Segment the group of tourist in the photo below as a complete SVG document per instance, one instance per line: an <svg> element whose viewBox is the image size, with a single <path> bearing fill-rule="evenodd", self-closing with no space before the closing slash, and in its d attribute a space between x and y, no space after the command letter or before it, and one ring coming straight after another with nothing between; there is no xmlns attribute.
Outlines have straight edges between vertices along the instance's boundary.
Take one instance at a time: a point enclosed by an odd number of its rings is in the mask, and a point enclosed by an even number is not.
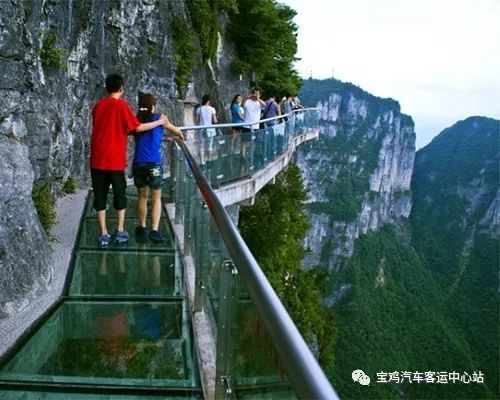
<svg viewBox="0 0 500 400"><path fill-rule="evenodd" d="M123 244L129 240L129 235L124 226L127 203L125 174L127 151L128 133L134 133L135 149L132 168L134 183L138 192L137 210L139 223L135 230L136 239L149 239L156 243L163 243L167 239L159 229L161 213L161 191L163 184L163 159L161 149L162 140L174 137L183 138L182 132L169 121L167 117L156 112L156 99L152 94L140 93L138 101L138 111L135 116L126 101L122 97L124 93L124 82L121 76L113 74L106 77L106 88L108 95L97 102L92 109L92 128L90 166L94 201L93 206L96 212L99 229L98 242L99 246L106 247L112 242ZM279 122L276 117L289 114L296 108L301 108L298 97L286 96L278 104L274 95L262 101L260 88L254 88L245 100L240 94L234 96L230 106L232 123L242 125L232 128L231 151L235 148L237 137L241 139L241 155L245 155L247 147L251 140L251 132L260 128L262 121L265 127L271 127ZM215 109L212 105L210 95L205 95L196 111L196 123L204 128L199 130L200 154L201 165L205 163L205 147L208 159L211 161L214 138L217 133L216 129L210 127L218 122ZM107 196L111 185L113 192L113 206L117 212L117 224L114 233L110 235L107 229L106 219ZM146 227L147 213L148 187L151 194L151 228ZM170 132L169 136L164 137L164 129Z"/></svg>
<svg viewBox="0 0 500 400"><path fill-rule="evenodd" d="M260 128L261 124L265 127L270 127L280 122L276 117L289 114L295 109L302 108L300 101L297 96L288 95L283 97L279 103L276 100L276 95L271 95L265 102L261 98L261 90L258 88L253 88L249 95L244 99L242 95L236 94L230 104L231 123L243 125L232 128L231 149L231 153L235 153L236 141L240 138L240 154L245 157L251 138L251 132ZM209 126L217 123L216 111L211 103L211 99L209 95L203 95L201 106L196 109L196 123L207 128L199 130L198 138L200 145L200 161L203 166L205 163L205 151L206 149L208 161L212 159L214 137L218 132ZM262 123L261 120L269 120Z"/></svg>

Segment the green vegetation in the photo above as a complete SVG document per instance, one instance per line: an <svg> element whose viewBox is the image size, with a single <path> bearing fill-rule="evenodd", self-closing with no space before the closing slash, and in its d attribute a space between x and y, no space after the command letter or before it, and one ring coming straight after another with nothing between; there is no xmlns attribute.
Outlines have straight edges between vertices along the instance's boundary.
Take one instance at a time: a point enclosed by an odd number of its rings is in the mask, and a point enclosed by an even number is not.
<svg viewBox="0 0 500 400"><path fill-rule="evenodd" d="M414 242L415 247L433 261L430 266L447 285L455 279L454 267L458 265L464 243L470 235L472 228L484 214L496 194L499 180L499 134L499 122L488 118L473 117L458 123L444 131L423 149L417 152L412 187L415 202L411 217L412 227L415 233ZM475 200L475 209L469 207L471 200L478 191L485 193Z"/></svg>
<svg viewBox="0 0 500 400"><path fill-rule="evenodd" d="M76 192L76 186L74 180L72 176L68 176L67 180L65 181L63 186L62 191L67 194L72 194Z"/></svg>
<svg viewBox="0 0 500 400"><path fill-rule="evenodd" d="M334 367L327 371L342 398L396 399L401 398L471 398L498 399L499 356L498 285L499 240L484 232L479 222L498 190L498 129L499 121L483 118L470 118L445 131L429 145L417 153L412 189L414 201L411 219L412 244L395 230L387 228L360 237L356 242L353 257L343 261L335 278L330 280L331 291L338 293L342 285L351 284L350 288L336 305L338 337L335 347ZM375 381L377 372L412 371L484 372L485 384L377 384L364 387L352 383L351 370L361 368ZM395 197L411 195L407 191L395 192ZM330 244L325 244L325 257L329 256ZM355 146L349 151L348 146L342 151L354 153ZM357 156L364 159L368 154L364 152ZM477 196L479 186L482 194Z"/></svg>
<svg viewBox="0 0 500 400"><path fill-rule="evenodd" d="M460 327L467 342L467 347L471 362L489 378L486 386L489 398L498 398L499 370L498 365L499 348L498 291L499 240L484 232L480 222L494 198L498 189L499 175L499 121L482 117L471 117L445 130L426 147L417 152L412 185L414 204L410 220L413 234L413 245L424 256L427 266L442 288L448 312Z"/></svg>
<svg viewBox="0 0 500 400"><path fill-rule="evenodd" d="M236 58L233 63L233 69L235 73L250 75L255 72L257 84L262 88L266 96L273 94L280 95L297 93L301 83L299 75L293 68L297 46L296 38L297 26L293 21L296 13L293 9L274 0L186 0L193 31L199 40L202 59L204 63L215 59L222 27L219 17L221 13L229 14L228 37L234 44L236 51ZM174 57L178 67L176 77L176 81L182 95L196 60L196 51L188 22L177 16L172 18L172 32L175 50Z"/></svg>
<svg viewBox="0 0 500 400"><path fill-rule="evenodd" d="M149 42L148 43L147 48L148 56L152 58L156 56L158 52L157 46L155 43Z"/></svg>
<svg viewBox="0 0 500 400"><path fill-rule="evenodd" d="M253 207L241 208L239 227L243 237L297 326L309 343L318 342L320 363L328 367L332 362L334 341L336 330L335 318L331 310L321 305L321 293L325 288L325 274L318 271L302 271L301 262L306 250L300 245L310 226L309 218L304 210L304 203L307 197L298 166L291 165L277 177L275 184L267 185L256 197L256 201Z"/></svg>
<svg viewBox="0 0 500 400"><path fill-rule="evenodd" d="M196 51L193 44L193 39L190 33L190 30L186 20L178 16L174 16L171 21L171 25L174 47L175 48L174 55L174 61L176 62L177 68L175 80L181 98L182 97L192 71L196 62Z"/></svg>
<svg viewBox="0 0 500 400"><path fill-rule="evenodd" d="M194 30L199 37L203 61L214 60L216 55L221 27L218 17L219 12L224 11L229 11L235 13L239 12L236 0L187 0L187 4L191 18Z"/></svg>
<svg viewBox="0 0 500 400"><path fill-rule="evenodd" d="M255 72L257 84L264 90L265 97L274 94L278 96L297 93L302 81L292 66L296 59L297 45L296 33L298 29L297 25L293 22L296 12L288 6L272 0L238 0L238 13L230 11L230 23L228 27L229 38L235 46L237 57L233 64L233 68L236 73L247 74Z"/></svg>
<svg viewBox="0 0 500 400"><path fill-rule="evenodd" d="M350 282L352 286L336 307L338 317L339 335L335 350L335 366L329 373L342 398L369 398L374 399L409 398L492 398L488 388L482 385L471 385L403 384L398 386L390 384L377 384L364 387L353 383L350 375L353 369L361 368L375 381L377 372L408 371L469 371L485 371L486 365L474 361L465 337L459 326L448 314L442 288L435 280L431 272L426 267L421 256L397 234L389 229L361 236L356 243L354 253L335 282ZM492 370L486 375L493 379Z"/></svg>
<svg viewBox="0 0 500 400"><path fill-rule="evenodd" d="M336 162L332 164L321 164L318 168L317 184L324 189L325 196L328 200L324 202L316 202L308 204L309 211L313 213L323 213L331 215L336 220L349 221L355 219L360 211L366 192L369 192L369 185L370 177L377 166L383 135L369 139L367 137L368 122L363 122L354 129L346 129L342 126L337 127L335 138L328 135L320 135L319 146ZM348 157L353 154L357 154L356 161L350 162ZM332 179L333 171L337 171L336 178Z"/></svg>
<svg viewBox="0 0 500 400"><path fill-rule="evenodd" d="M48 185L43 185L39 182L35 182L33 186L32 195L33 202L39 218L41 224L46 232L48 233L55 222L56 218L55 205L56 203L55 198L50 189Z"/></svg>
<svg viewBox="0 0 500 400"><path fill-rule="evenodd" d="M58 40L58 36L56 30L49 30L45 35L40 52L40 56L42 64L44 68L53 68L66 69L66 66L63 60L63 57L66 51L65 49L57 47L56 46Z"/></svg>

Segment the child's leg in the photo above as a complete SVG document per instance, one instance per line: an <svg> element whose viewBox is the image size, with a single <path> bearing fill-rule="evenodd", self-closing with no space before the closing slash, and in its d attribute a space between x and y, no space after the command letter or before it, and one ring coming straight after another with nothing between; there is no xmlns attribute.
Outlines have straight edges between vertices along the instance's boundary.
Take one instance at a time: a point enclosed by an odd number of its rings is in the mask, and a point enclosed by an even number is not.
<svg viewBox="0 0 500 400"><path fill-rule="evenodd" d="M112 184L114 198L113 203L115 210L117 210L117 231L120 232L124 231L125 210L127 205L126 190L126 182L125 178L124 171L111 171L111 186Z"/></svg>
<svg viewBox="0 0 500 400"><path fill-rule="evenodd" d="M153 189L151 190L152 200L152 230L153 230L157 231L159 226L160 216L161 218L161 189Z"/></svg>
<svg viewBox="0 0 500 400"><path fill-rule="evenodd" d="M139 221L139 225L142 227L146 227L147 211L148 189L147 185L143 187L139 188L138 189L138 195L137 210Z"/></svg>
<svg viewBox="0 0 500 400"><path fill-rule="evenodd" d="M98 226L99 224L100 235L104 235L108 233L106 225L106 214L107 196L109 191L109 187L111 182L110 175L110 171L98 170L91 169L91 176L94 200L93 206L96 211Z"/></svg>
<svg viewBox="0 0 500 400"><path fill-rule="evenodd" d="M99 227L100 235L104 235L108 234L107 230L106 221L106 211L105 209L96 212L98 225Z"/></svg>

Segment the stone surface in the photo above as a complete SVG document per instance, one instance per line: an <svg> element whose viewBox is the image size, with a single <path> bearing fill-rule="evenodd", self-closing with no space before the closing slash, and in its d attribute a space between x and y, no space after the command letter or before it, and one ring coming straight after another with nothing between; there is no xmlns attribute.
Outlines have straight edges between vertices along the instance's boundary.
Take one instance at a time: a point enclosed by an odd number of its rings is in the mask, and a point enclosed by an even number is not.
<svg viewBox="0 0 500 400"><path fill-rule="evenodd" d="M44 291L51 276L51 272L46 256L48 252L47 238L38 220L31 197L33 177L33 172L28 155L28 148L19 141L0 134L0 191L2 198L0 205L0 318L9 314L20 305L24 305Z"/></svg>
<svg viewBox="0 0 500 400"><path fill-rule="evenodd" d="M51 243L51 250L49 258L41 258L39 254L45 256L47 250L43 248L37 254L36 247L30 247L28 253L30 260L23 260L29 268L23 267L19 262L18 273L24 272L27 276L23 276L19 279L26 284L27 292L17 291L7 297L10 302L0 302L0 310L4 310L4 318L0 318L0 356L12 346L20 335L40 317L60 296L62 292L79 226L78 222L83 211L87 194L87 190L81 190L76 193L59 199L57 205L58 214L57 221L52 230L52 235L54 239ZM14 288L4 278L10 276L9 272L4 272L2 264L0 278L0 285L8 285L0 287L0 292L3 296L9 288ZM24 253L18 250L16 254L19 261ZM38 223L37 219L33 217L32 226L36 227ZM39 238L40 246L46 246L46 242ZM34 270L34 266L40 263L39 271ZM4 214L0 204L0 215ZM3 226L3 222L0 226L1 233Z"/></svg>
<svg viewBox="0 0 500 400"><path fill-rule="evenodd" d="M409 216L411 209L411 198L410 185L415 153L415 137L413 122L410 117L400 113L399 105L394 100L377 98L357 88L351 92L352 85L338 83L338 90L333 90L327 97L316 104L321 116L322 126L319 143L297 149L297 163L301 168L306 186L309 191L309 203L326 203L330 201L328 187L349 178L356 186L351 197L361 199L355 216L348 218L339 218L328 212L311 211L312 226L304 242L311 252L305 256L303 264L307 269L316 265L323 265L333 270L337 269L339 257L348 257L352 255L355 239L361 234L379 229L385 224L399 224L401 220ZM339 139L341 134L346 137L343 143ZM331 207L339 206L333 200ZM370 159L376 161L369 164Z"/></svg>

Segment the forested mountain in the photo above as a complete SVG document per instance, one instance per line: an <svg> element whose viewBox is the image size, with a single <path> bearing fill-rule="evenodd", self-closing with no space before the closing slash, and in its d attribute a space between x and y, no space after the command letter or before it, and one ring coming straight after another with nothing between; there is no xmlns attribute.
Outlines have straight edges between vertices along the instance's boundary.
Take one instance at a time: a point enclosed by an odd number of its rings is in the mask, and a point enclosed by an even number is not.
<svg viewBox="0 0 500 400"><path fill-rule="evenodd" d="M303 103L319 107L322 120L321 138L317 144L303 146L297 158L309 190L308 210L313 224L303 244L312 251L304 259L303 266L309 269L326 270L332 273L323 301L335 311L338 335L334 353L334 366L328 373L342 398L498 398L498 276L499 196L498 189L499 121L481 117L471 117L445 130L429 145L415 154L413 124L410 117L401 114L395 100L378 98L353 85L333 79L323 81L305 80L300 96ZM377 372L433 372L484 373L484 383L409 383L407 378L403 382L377 383ZM351 372L359 367L373 379L368 388L352 382Z"/></svg>
<svg viewBox="0 0 500 400"><path fill-rule="evenodd" d="M470 117L446 129L427 146L417 153L412 183L414 205L410 220L413 234L413 243L439 287L448 314L459 327L469 350L470 362L475 368L488 371L485 386L490 390L490 396L498 392L499 359L498 278L500 211L499 173L500 125L498 120L482 117Z"/></svg>

